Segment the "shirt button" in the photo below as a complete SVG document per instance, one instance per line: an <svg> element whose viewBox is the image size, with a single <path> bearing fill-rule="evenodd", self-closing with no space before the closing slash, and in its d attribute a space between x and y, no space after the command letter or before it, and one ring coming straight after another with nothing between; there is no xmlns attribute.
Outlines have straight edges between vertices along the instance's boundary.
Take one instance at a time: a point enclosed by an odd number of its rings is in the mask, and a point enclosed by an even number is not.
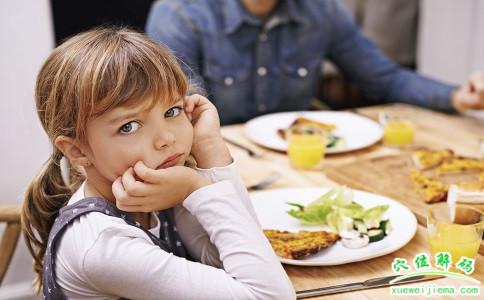
<svg viewBox="0 0 484 300"><path fill-rule="evenodd" d="M258 107L258 111L261 112L265 112L266 110L266 106L263 104L259 104Z"/></svg>
<svg viewBox="0 0 484 300"><path fill-rule="evenodd" d="M224 82L225 85L228 86L232 85L234 81L235 80L231 77L225 77Z"/></svg>
<svg viewBox="0 0 484 300"><path fill-rule="evenodd" d="M303 77L307 76L308 72L306 68L302 67L298 69L297 72L300 77Z"/></svg>
<svg viewBox="0 0 484 300"><path fill-rule="evenodd" d="M265 76L267 73L267 69L264 67L259 67L257 70L258 75L261 76Z"/></svg>
<svg viewBox="0 0 484 300"><path fill-rule="evenodd" d="M266 41L267 39L267 34L264 33L259 35L259 40L262 41Z"/></svg>

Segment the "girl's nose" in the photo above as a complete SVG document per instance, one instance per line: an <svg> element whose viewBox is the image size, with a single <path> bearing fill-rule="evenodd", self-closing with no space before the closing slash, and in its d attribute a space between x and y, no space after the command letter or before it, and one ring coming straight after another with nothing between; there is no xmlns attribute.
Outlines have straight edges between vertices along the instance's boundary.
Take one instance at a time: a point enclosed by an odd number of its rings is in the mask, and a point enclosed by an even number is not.
<svg viewBox="0 0 484 300"><path fill-rule="evenodd" d="M154 143L156 149L162 149L165 147L173 145L176 141L175 135L172 133L168 132L164 131L166 132L163 132L157 136Z"/></svg>

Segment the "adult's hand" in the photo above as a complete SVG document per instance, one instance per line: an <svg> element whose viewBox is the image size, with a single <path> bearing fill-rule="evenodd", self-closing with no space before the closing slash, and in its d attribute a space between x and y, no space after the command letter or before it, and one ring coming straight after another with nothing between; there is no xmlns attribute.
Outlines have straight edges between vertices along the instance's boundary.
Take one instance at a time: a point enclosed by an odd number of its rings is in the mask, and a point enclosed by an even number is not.
<svg viewBox="0 0 484 300"><path fill-rule="evenodd" d="M452 96L452 104L456 110L461 111L472 109L477 110L484 109L484 71L480 71L472 74L467 82L455 90Z"/></svg>

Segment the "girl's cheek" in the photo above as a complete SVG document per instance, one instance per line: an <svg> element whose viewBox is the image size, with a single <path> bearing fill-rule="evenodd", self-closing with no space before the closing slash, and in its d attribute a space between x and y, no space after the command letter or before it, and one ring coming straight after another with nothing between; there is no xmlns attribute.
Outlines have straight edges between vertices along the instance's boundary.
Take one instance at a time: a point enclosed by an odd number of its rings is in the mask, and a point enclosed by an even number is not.
<svg viewBox="0 0 484 300"><path fill-rule="evenodd" d="M112 170L114 171L116 177L120 176L126 172L129 168L134 166L138 161L144 161L144 157L143 157L139 155L134 155L132 154L137 152L132 151L134 152L132 153L125 153L125 155L117 156L112 156L111 158L107 158L111 161L109 165L113 166Z"/></svg>

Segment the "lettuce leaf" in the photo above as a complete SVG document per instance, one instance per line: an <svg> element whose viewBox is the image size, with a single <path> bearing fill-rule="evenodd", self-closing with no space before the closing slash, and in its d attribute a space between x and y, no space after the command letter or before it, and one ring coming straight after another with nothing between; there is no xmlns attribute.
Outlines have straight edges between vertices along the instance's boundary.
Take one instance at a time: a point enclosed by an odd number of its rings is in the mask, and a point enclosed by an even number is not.
<svg viewBox="0 0 484 300"><path fill-rule="evenodd" d="M342 206L351 204L352 194L349 194L347 190L343 187L335 188L330 190L317 199L306 206L301 205L296 203L286 203L288 204L297 207L297 209L292 209L286 213L299 220L304 224L309 225L325 225L327 215L333 210L333 206Z"/></svg>
<svg viewBox="0 0 484 300"><path fill-rule="evenodd" d="M306 225L328 225L334 230L338 232L345 231L351 231L353 228L355 218L356 219L362 220L367 228L371 228L378 227L382 219L384 214L388 210L388 205L380 205L367 209L353 201L353 191L343 186L337 188L333 188L314 201L305 206L297 203L286 203L296 208L287 211L287 213L301 222Z"/></svg>
<svg viewBox="0 0 484 300"><path fill-rule="evenodd" d="M378 228L380 225L380 221L382 221L383 217L383 215L387 210L389 206L387 205L379 205L374 207L370 208L363 213L362 219L365 224L368 228Z"/></svg>
<svg viewBox="0 0 484 300"><path fill-rule="evenodd" d="M342 208L337 207L333 207L333 211L328 214L327 217L327 223L330 227L333 230L337 232L346 231L351 231L353 228L353 219L350 217L346 216Z"/></svg>

